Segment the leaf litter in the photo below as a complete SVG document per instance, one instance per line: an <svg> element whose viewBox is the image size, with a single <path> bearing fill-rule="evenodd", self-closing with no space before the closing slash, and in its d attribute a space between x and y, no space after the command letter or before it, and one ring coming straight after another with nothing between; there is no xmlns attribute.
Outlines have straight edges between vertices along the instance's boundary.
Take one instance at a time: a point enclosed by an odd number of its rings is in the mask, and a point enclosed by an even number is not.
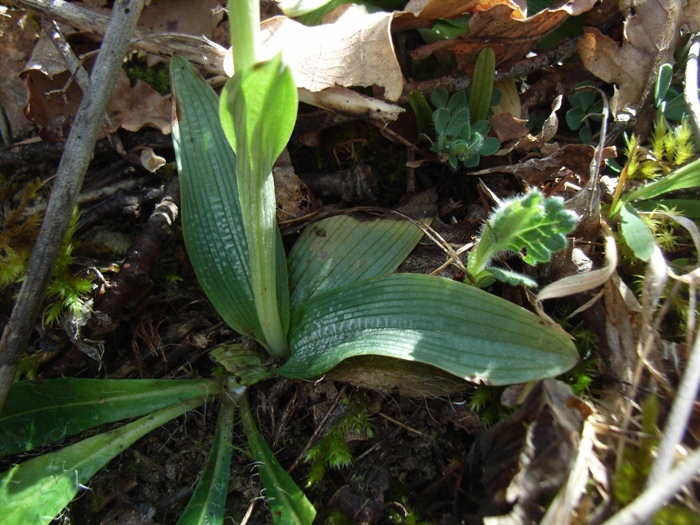
<svg viewBox="0 0 700 525"><path fill-rule="evenodd" d="M593 271L565 277L540 290L537 302L575 293L582 299L575 313L588 322L598 314L600 345L586 348L584 358L601 362L591 374L609 378L598 383L599 392L577 390L578 397L562 381L546 380L535 385L515 412L484 432L482 426L431 427L430 412L406 400L397 401L398 410L383 407L396 420L410 407L412 415L405 423L416 432L437 432L445 450L428 452L430 440L417 439L410 445L395 440L396 428L387 423L381 436L409 456L371 469L359 459L354 468L367 468L367 480L376 482L373 490L343 481L320 493L330 505L358 513L367 499L363 523L382 522L387 506L409 502L391 493L391 485L397 481L427 499L435 487L450 487L457 495L441 499L450 509L439 511L419 498L410 501L438 522L453 523L465 518L491 524L522 523L578 523L600 520L611 500L611 485L616 481L614 463L623 461L621 454L611 458L611 451L637 447L636 441L624 442L621 435L634 435L641 415L634 407L641 389L657 389L670 399L690 348L660 331L672 298L664 298L664 274L671 272L658 248L654 251L643 287L641 313L622 277L630 268L617 268L616 240L605 226L602 233L577 239L595 262ZM294 72L297 85L311 93L307 100L342 113L347 88L362 88L362 110L353 112L350 121L372 112L370 103L389 110L395 120L405 103L408 55L415 60L451 52L455 65L450 74L467 84L478 52L487 45L496 52L498 72L508 72L535 50L536 43L573 17L594 21L593 8L600 10L615 2L586 0L558 1L530 16L524 3L507 0L410 1L401 11L368 13L356 6L344 6L332 13L321 26L307 27L289 17L275 16L262 22L264 47L270 55L282 51ZM477 171L459 174L439 169L407 116L371 139L379 142L391 131L394 143L384 141L386 151L401 157L407 148L434 171L429 176L446 186L432 204L441 207L435 226L453 247L468 246L489 208L483 191L476 199L457 194L446 196L464 174L485 177L499 199L533 186L570 199L599 175L590 169L596 151L614 159L614 149L579 143L560 128L562 97L573 85L559 83L538 106L528 106L529 115L503 113L490 120L495 134L509 144ZM699 0L665 2L650 0L642 3L620 2L619 10L624 19L621 36L608 28L584 27L576 45L584 68L608 85L613 116L632 110L648 120L648 103L658 65L672 62L685 34L700 31ZM37 123L43 140L64 140L82 93L53 53L43 53L21 10L2 17L3 33L21 67L2 77L2 105L14 137L21 137ZM221 337L205 319L216 319L210 311L183 330L186 319L161 310L139 321L122 319L135 333L125 339L135 352L138 372L155 378L164 371L161 360L145 352L168 340L182 351ZM167 135L170 131L170 101L143 82L131 83L124 73L117 84L107 116L112 124L104 132L113 135L119 128L133 133L148 125ZM314 180L313 163L300 159L299 145L291 147L291 164L276 166L280 222L301 221L322 211L323 204L301 180ZM194 19L189 31L214 39L217 19L200 3L154 1L149 29L160 32L187 31L185 20ZM288 418L295 412L304 413L315 400L288 382L268 393L258 393L269 405L260 416L274 428L282 414L275 436L293 435ZM412 28L432 26L438 19L454 19L470 13L466 34L430 44L395 45ZM335 379L352 383L360 369L374 366L360 361L335 371ZM455 384L434 374L435 386L422 389L428 397L454 392ZM427 274L438 266L430 243L418 248ZM431 381L429 373L407 367L404 375L413 377L413 391ZM544 125L529 134L520 119L540 112ZM556 75L557 62L526 79L531 85ZM334 160L348 166L372 148L359 149ZM217 49L205 43L200 50L205 62L216 63ZM250 483L234 480L241 495L254 496ZM81 52L78 36L71 43L80 54L96 47L87 40ZM383 382L376 377L354 383L364 386ZM517 179L496 182L497 174L513 174ZM32 45L36 56L28 65L23 64ZM440 473L417 466L421 461L429 463ZM697 501L687 496L684 504L697 509ZM366 440L363 454L372 454L371 440ZM313 98L317 95L335 97L331 103ZM692 269L685 267L684 279L691 283ZM335 140L322 132L319 144ZM453 411L470 397L456 398ZM79 355L80 366L96 366ZM592 219L601 220L600 210L591 210ZM191 298L197 295L189 289L178 292ZM154 319L166 327L163 333L153 323ZM26 118L19 111L27 101ZM381 191L393 189L385 180ZM397 373L388 365L385 376ZM63 370L75 370L62 361Z"/></svg>

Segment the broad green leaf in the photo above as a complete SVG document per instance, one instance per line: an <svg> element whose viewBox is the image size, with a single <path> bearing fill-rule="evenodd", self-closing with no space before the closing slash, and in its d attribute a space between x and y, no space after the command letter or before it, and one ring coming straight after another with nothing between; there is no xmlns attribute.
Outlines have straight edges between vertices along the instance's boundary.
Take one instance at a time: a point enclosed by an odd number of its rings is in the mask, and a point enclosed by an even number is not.
<svg viewBox="0 0 700 525"><path fill-rule="evenodd" d="M235 401L225 394L221 399L216 430L208 459L193 495L183 513L178 521L178 525L215 525L224 523L224 518L230 472L234 419L236 407Z"/></svg>
<svg viewBox="0 0 700 525"><path fill-rule="evenodd" d="M174 418L196 408L205 402L205 397L198 397L158 411L117 429L97 435L55 452L42 455L15 466L0 475L0 514L4 525L35 524L50 523L54 518L73 498L85 485L91 477L111 460L144 435Z"/></svg>
<svg viewBox="0 0 700 525"><path fill-rule="evenodd" d="M491 105L491 100L495 75L495 66L496 62L495 53L490 47L485 47L479 52L474 69L472 84L470 88L469 107L471 114L472 122L476 122L486 119Z"/></svg>
<svg viewBox="0 0 700 525"><path fill-rule="evenodd" d="M282 356L288 354L286 332L283 319L288 313L279 311L289 302L284 295L286 290L275 285L280 279L279 272L284 268L279 263L279 233L276 221L276 205L272 172L273 164L288 142L295 124L297 109L297 91L289 68L281 63L281 54L271 60L237 72L227 83L220 100L220 119L227 130L233 125L237 158L237 179L242 216L249 248L252 290L259 321L269 350L273 355Z"/></svg>
<svg viewBox="0 0 700 525"><path fill-rule="evenodd" d="M638 258L644 261L649 261L654 251L656 243L653 234L634 209L628 204L624 204L620 211L621 227L621 231L626 243L633 251Z"/></svg>
<svg viewBox="0 0 700 525"><path fill-rule="evenodd" d="M316 511L303 492L279 463L256 427L246 396L240 400L240 412L244 430L248 439L249 445L254 456L265 492L266 499L270 508L273 523L277 525L311 525L316 515Z"/></svg>
<svg viewBox="0 0 700 525"><path fill-rule="evenodd" d="M431 133L432 123L432 112L430 106L422 94L422 93L416 90L410 90L408 93L408 101L415 114L419 131L424 134L428 135Z"/></svg>
<svg viewBox="0 0 700 525"><path fill-rule="evenodd" d="M240 333L260 341L264 340L253 299L248 245L240 207L236 175L236 157L231 148L219 122L219 101L214 92L183 57L173 56L171 63L171 82L176 113L173 124L173 138L180 179L183 234L188 253L199 282L211 303L227 324Z"/></svg>
<svg viewBox="0 0 700 525"><path fill-rule="evenodd" d="M449 98L449 93L443 88L437 88L431 92L430 100L433 105L438 109L442 108L446 108Z"/></svg>
<svg viewBox="0 0 700 525"><path fill-rule="evenodd" d="M104 424L124 419L137 417L191 398L220 393L221 385L213 380L123 380L66 378L51 380L41 383L20 382L12 385L0 417L0 456L27 451L76 434L82 431Z"/></svg>
<svg viewBox="0 0 700 525"><path fill-rule="evenodd" d="M378 219L372 220L360 220L348 215L339 215L312 224L304 230L289 254L289 268L291 292L291 305L293 310L313 296L328 290L375 276L392 273L413 249L423 236L423 232L414 224L405 220Z"/></svg>
<svg viewBox="0 0 700 525"><path fill-rule="evenodd" d="M485 269L493 257L500 252L509 251L516 253L524 252L523 259L528 265L533 265L537 262L548 262L553 253L566 247L566 235L574 229L578 221L577 215L573 212L565 209L563 199L556 197L545 198L539 191L533 191L527 194L505 202L489 217L475 248L469 253L467 269L478 281L480 272Z"/></svg>
<svg viewBox="0 0 700 525"><path fill-rule="evenodd" d="M679 168L667 176L660 178L633 191L622 197L623 202L631 202L637 200L649 199L668 192L700 186L700 158Z"/></svg>
<svg viewBox="0 0 700 525"><path fill-rule="evenodd" d="M276 371L284 377L307 378L320 376L348 357L367 355L378 355L430 364L464 379L498 385L524 382L557 375L571 368L578 360L577 352L568 335L562 330L545 325L535 314L482 290L447 279L422 275L396 274L378 277L332 290L314 297L292 312L291 330L292 357Z"/></svg>

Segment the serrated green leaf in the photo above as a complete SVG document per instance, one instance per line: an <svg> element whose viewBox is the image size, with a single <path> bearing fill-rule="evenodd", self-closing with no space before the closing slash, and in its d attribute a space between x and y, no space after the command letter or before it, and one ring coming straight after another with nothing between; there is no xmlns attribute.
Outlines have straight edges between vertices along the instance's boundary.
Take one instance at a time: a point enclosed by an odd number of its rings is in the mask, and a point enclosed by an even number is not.
<svg viewBox="0 0 700 525"><path fill-rule="evenodd" d="M221 391L220 383L210 380L123 380L66 378L46 381L42 383L19 382L12 385L0 417L0 456L27 451L71 436L83 431L103 424L139 416L169 406L174 403L209 394L215 394Z"/></svg>
<svg viewBox="0 0 700 525"><path fill-rule="evenodd" d="M252 452L254 456L265 492L266 499L271 511L272 520L275 525L311 525L316 515L316 511L303 492L279 463L256 427L248 402L245 396L240 401L241 420Z"/></svg>
<svg viewBox="0 0 700 525"><path fill-rule="evenodd" d="M272 168L275 161L288 142L295 124L298 100L296 87L289 67L282 64L281 54L272 59L237 72L226 84L220 100L220 117L224 127L230 129L232 121L235 138L234 143L237 156L237 180L241 211L249 249L252 291L258 318L269 351L278 357L288 353L284 319L287 315L288 298L284 296L286 289L272 284L280 281L279 273L284 271L284 265L279 264L279 260L284 254L279 252L279 233L276 220L276 206Z"/></svg>
<svg viewBox="0 0 700 525"><path fill-rule="evenodd" d="M533 191L527 194L505 202L491 215L482 231L482 235L476 246L469 254L467 269L478 281L479 273L486 268L492 258L501 251L522 252L523 260L531 266L538 262L548 262L551 258L552 254L566 247L566 235L574 229L578 221L578 216L573 212L565 209L563 199L556 197L545 198L539 191Z"/></svg>
<svg viewBox="0 0 700 525"><path fill-rule="evenodd" d="M351 356L376 355L426 363L468 380L500 385L523 382L557 375L571 368L578 361L578 355L567 333L543 324L537 316L507 301L476 288L446 279L422 275L396 274L375 278L332 290L314 297L293 311L291 329L292 357L276 371L284 377L307 378L319 376Z"/></svg>
<svg viewBox="0 0 700 525"><path fill-rule="evenodd" d="M627 244L633 251L636 257L644 261L649 261L654 251L656 245L654 237L651 231L639 216L634 208L628 204L624 204L620 210L621 228L621 232Z"/></svg>
<svg viewBox="0 0 700 525"><path fill-rule="evenodd" d="M387 219L360 220L348 215L339 215L312 224L304 230L289 254L289 268L292 310L313 296L328 290L375 276L393 272L422 238L423 232L415 225L408 221Z"/></svg>
<svg viewBox="0 0 700 525"><path fill-rule="evenodd" d="M198 407L205 401L205 397L199 397L163 409L117 429L97 435L55 452L42 455L15 466L0 475L0 513L3 523L9 525L50 523L54 518L73 498L91 477L112 459L144 435L172 419Z"/></svg>
<svg viewBox="0 0 700 525"><path fill-rule="evenodd" d="M194 492L183 513L178 521L178 525L218 525L224 523L225 508L228 491L228 483L230 475L230 469L234 420L236 405L234 400L226 395L221 398L216 430L207 462Z"/></svg>
<svg viewBox="0 0 700 525"><path fill-rule="evenodd" d="M188 253L199 282L211 303L227 324L240 333L261 341L264 339L253 299L247 237L241 213L236 176L236 159L219 121L219 100L214 92L185 59L176 55L171 60L171 82L176 113L173 124L173 138L180 180L183 234Z"/></svg>

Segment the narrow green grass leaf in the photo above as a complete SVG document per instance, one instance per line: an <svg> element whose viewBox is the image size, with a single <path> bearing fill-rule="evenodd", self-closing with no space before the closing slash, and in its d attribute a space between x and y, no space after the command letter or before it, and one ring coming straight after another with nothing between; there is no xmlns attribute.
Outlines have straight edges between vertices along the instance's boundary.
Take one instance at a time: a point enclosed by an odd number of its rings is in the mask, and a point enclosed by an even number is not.
<svg viewBox="0 0 700 525"><path fill-rule="evenodd" d="M289 258L289 267L292 308L296 308L313 296L334 288L379 275L392 273L407 256L423 236L423 232L415 225L405 220L378 219L374 220L359 220L348 215L339 215L312 224L304 230L292 249Z"/></svg>
<svg viewBox="0 0 700 525"><path fill-rule="evenodd" d="M13 384L0 417L0 456L28 451L103 424L129 418L137 417L191 398L220 393L222 388L220 384L211 380L122 380L66 378L46 381L42 383L21 382Z"/></svg>
<svg viewBox="0 0 700 525"><path fill-rule="evenodd" d="M700 186L700 158L687 164L676 170L667 176L660 178L633 191L625 195L622 200L626 202L632 202L636 200L640 200L649 199L668 192Z"/></svg>
<svg viewBox="0 0 700 525"><path fill-rule="evenodd" d="M199 397L163 409L117 429L97 435L55 452L39 456L13 467L0 475L0 514L4 525L50 523L54 518L73 498L91 477L112 459L144 435L174 418L196 408L205 402L205 397Z"/></svg>
<svg viewBox="0 0 700 525"><path fill-rule="evenodd" d="M257 465L270 509L273 523L277 525L311 525L316 515L316 511L303 492L279 463L256 427L246 396L240 401L241 420Z"/></svg>
<svg viewBox="0 0 700 525"><path fill-rule="evenodd" d="M495 75L495 53L489 46L481 50L478 55L474 70L473 79L470 89L469 106L472 122L477 122L487 118L491 103L491 99Z"/></svg>
<svg viewBox="0 0 700 525"><path fill-rule="evenodd" d="M653 234L634 209L628 204L624 204L620 210L621 227L621 231L626 243L633 251L638 258L644 261L649 261L654 251L656 244Z"/></svg>
<svg viewBox="0 0 700 525"><path fill-rule="evenodd" d="M225 510L230 472L233 430L236 406L235 401L225 394L221 399L217 422L217 426L208 460L193 495L183 513L178 521L178 525L218 525L224 522Z"/></svg>
<svg viewBox="0 0 700 525"><path fill-rule="evenodd" d="M237 160L237 180L242 216L249 248L252 290L257 313L268 349L274 355L283 356L288 353L286 333L280 310L287 302L287 297L277 297L285 291L275 286L281 267L278 263L278 257L284 256L278 252L278 229L276 221L276 205L272 172L273 164L288 142L295 124L298 100L296 88L289 68L281 63L281 55L271 60L237 72L226 84L220 100L220 118L230 137L231 125L234 131Z"/></svg>
<svg viewBox="0 0 700 525"><path fill-rule="evenodd" d="M227 324L237 331L260 341L264 340L253 298L248 244L240 208L236 174L237 161L219 122L219 102L215 93L183 57L174 56L171 61L171 80L175 109L173 127L173 138L180 179L183 234L188 253L199 282L210 301Z"/></svg>
<svg viewBox="0 0 700 525"><path fill-rule="evenodd" d="M364 355L380 355L430 364L464 379L498 385L524 382L559 375L578 363L578 354L568 335L562 330L545 325L536 315L503 299L478 289L451 280L423 275L395 274L378 277L332 290L314 297L292 312L291 336L292 356L277 372L284 377L307 378L319 376L349 357Z"/></svg>

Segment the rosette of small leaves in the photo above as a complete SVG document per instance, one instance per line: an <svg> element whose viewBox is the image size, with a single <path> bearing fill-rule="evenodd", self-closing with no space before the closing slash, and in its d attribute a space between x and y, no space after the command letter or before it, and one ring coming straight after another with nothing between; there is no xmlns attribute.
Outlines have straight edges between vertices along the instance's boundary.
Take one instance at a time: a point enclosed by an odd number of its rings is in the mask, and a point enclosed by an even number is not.
<svg viewBox="0 0 700 525"><path fill-rule="evenodd" d="M495 137L486 137L490 127L485 119L472 124L470 120L470 114L465 91L459 91L450 97L445 89L439 88L431 93L431 102L436 108L432 115L436 139L430 150L436 152L441 162L448 162L453 169L457 168L459 161L468 169L479 165L481 155L493 155L501 145Z"/></svg>

